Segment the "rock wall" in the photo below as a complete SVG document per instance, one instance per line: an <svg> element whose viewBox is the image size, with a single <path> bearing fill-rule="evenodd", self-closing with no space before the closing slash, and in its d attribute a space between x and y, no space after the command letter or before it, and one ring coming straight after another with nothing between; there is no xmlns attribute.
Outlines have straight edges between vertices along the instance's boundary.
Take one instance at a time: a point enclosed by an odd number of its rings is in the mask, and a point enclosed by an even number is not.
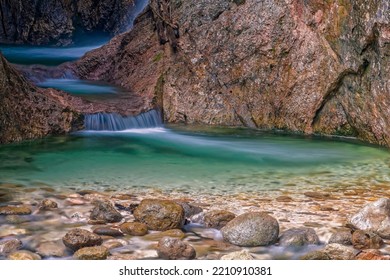
<svg viewBox="0 0 390 280"><path fill-rule="evenodd" d="M386 0L357 1L334 0L325 1L283 0L202 0L198 1L168 0L152 0L150 9L139 17L134 30L122 36L100 50L90 53L73 66L80 77L106 80L143 94L146 104L162 106L166 121L218 125L244 126L269 129L282 129L310 134L315 133L354 136L372 143L390 146L390 3Z"/></svg>
<svg viewBox="0 0 390 280"><path fill-rule="evenodd" d="M66 96L61 96L61 94L52 90L41 90L31 85L14 70L0 54L0 144L18 141L26 139L40 138L52 134L61 134L66 133L74 129L78 129L82 127L82 116L70 107L66 100Z"/></svg>
<svg viewBox="0 0 390 280"><path fill-rule="evenodd" d="M107 33L114 34L125 31L131 25L135 7L146 0L36 0L0 0L0 43L19 43L39 45L51 44L62 45L72 44L75 34L88 34L88 32L99 31Z"/></svg>

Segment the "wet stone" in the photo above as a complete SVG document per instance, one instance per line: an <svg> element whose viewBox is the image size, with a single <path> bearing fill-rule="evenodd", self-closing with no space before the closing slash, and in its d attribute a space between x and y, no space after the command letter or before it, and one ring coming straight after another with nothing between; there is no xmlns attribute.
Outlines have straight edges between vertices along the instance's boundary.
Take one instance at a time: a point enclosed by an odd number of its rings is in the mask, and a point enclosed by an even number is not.
<svg viewBox="0 0 390 280"><path fill-rule="evenodd" d="M376 250L367 250L359 253L355 258L357 260L390 260L390 255L383 255L380 251Z"/></svg>
<svg viewBox="0 0 390 280"><path fill-rule="evenodd" d="M44 200L40 202L39 207L40 210L47 210L54 209L58 208L58 206L57 202L54 201L49 199L44 199Z"/></svg>
<svg viewBox="0 0 390 280"><path fill-rule="evenodd" d="M306 254L299 258L302 260L331 260L331 259L328 254L324 253L326 252L318 251L313 251Z"/></svg>
<svg viewBox="0 0 390 280"><path fill-rule="evenodd" d="M95 246L93 247L85 247L76 251L74 255L74 258L78 260L104 260L108 258L109 252L107 248L103 246Z"/></svg>
<svg viewBox="0 0 390 280"><path fill-rule="evenodd" d="M119 229L108 227L100 227L93 230L93 233L100 235L111 236L115 237L116 236L123 236L123 234Z"/></svg>
<svg viewBox="0 0 390 280"><path fill-rule="evenodd" d="M175 200L175 202L183 207L185 215L186 218L190 218L195 215L200 213L204 210L200 207L195 205L193 205L187 202L183 201L179 201Z"/></svg>
<svg viewBox="0 0 390 280"><path fill-rule="evenodd" d="M0 208L0 215L30 215L32 212L30 208L26 206L3 206L1 207Z"/></svg>
<svg viewBox="0 0 390 280"><path fill-rule="evenodd" d="M330 194L317 192L305 192L304 195L308 197L321 200L328 199L330 198Z"/></svg>
<svg viewBox="0 0 390 280"><path fill-rule="evenodd" d="M23 245L21 241L17 239L9 239L11 240L0 241L0 255L6 256L22 248Z"/></svg>
<svg viewBox="0 0 390 280"><path fill-rule="evenodd" d="M157 247L157 251L159 258L169 260L186 260L195 259L196 255L196 251L195 250L192 246L187 243L175 238L167 237L163 237L159 242Z"/></svg>
<svg viewBox="0 0 390 280"><path fill-rule="evenodd" d="M11 253L8 257L9 260L40 260L41 258L39 255L29 251L25 250L22 250L18 251Z"/></svg>
<svg viewBox="0 0 390 280"><path fill-rule="evenodd" d="M213 228L220 229L225 226L225 225L236 217L237 216L233 213L228 211L222 210L214 210L212 211L206 212L204 216L204 225L207 227Z"/></svg>
<svg viewBox="0 0 390 280"><path fill-rule="evenodd" d="M125 234L131 235L134 236L143 236L147 234L148 232L148 228L146 224L137 222L128 222L121 225L120 226L120 230Z"/></svg>
<svg viewBox="0 0 390 280"><path fill-rule="evenodd" d="M319 238L314 230L310 228L292 228L282 233L279 239L279 245L284 246L291 246L296 247L308 245L312 244L316 245L319 244Z"/></svg>
<svg viewBox="0 0 390 280"><path fill-rule="evenodd" d="M101 237L98 235L86 230L82 229L74 229L70 231L63 237L63 241L64 245L74 251L76 251L81 248L101 245L103 241Z"/></svg>
<svg viewBox="0 0 390 280"><path fill-rule="evenodd" d="M91 220L103 221L108 223L112 223L119 222L121 221L123 217L122 216L115 208L110 201L98 201L91 214L90 217Z"/></svg>
<svg viewBox="0 0 390 280"><path fill-rule="evenodd" d="M67 255L66 248L64 245L58 242L46 242L39 244L39 245L36 250L39 255L46 258L51 257L63 257Z"/></svg>
<svg viewBox="0 0 390 280"><path fill-rule="evenodd" d="M221 260L254 260L254 258L248 251L242 250L244 251L234 252L230 253L221 257Z"/></svg>
<svg viewBox="0 0 390 280"><path fill-rule="evenodd" d="M276 201L281 202L292 202L293 200L291 197L287 196L280 196L276 198Z"/></svg>
<svg viewBox="0 0 390 280"><path fill-rule="evenodd" d="M344 228L346 229L341 229L332 234L328 242L329 244L332 243L336 243L344 245L352 245L352 232L350 229Z"/></svg>
<svg viewBox="0 0 390 280"><path fill-rule="evenodd" d="M352 244L354 248L359 249L377 249L381 248L384 244L383 239L375 233L367 231L358 230L352 233Z"/></svg>

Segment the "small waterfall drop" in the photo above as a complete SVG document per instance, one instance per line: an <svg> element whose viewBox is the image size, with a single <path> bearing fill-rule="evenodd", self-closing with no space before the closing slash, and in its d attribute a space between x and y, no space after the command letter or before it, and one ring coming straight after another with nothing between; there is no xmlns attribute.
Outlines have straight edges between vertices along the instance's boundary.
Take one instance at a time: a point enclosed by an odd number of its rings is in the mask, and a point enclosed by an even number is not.
<svg viewBox="0 0 390 280"><path fill-rule="evenodd" d="M163 122L161 117L161 113L157 110L152 110L145 113L135 116L131 116L125 117L118 114L112 113L103 113L91 114L85 115L84 124L86 130L91 131L122 131L132 129L154 128L163 126Z"/></svg>

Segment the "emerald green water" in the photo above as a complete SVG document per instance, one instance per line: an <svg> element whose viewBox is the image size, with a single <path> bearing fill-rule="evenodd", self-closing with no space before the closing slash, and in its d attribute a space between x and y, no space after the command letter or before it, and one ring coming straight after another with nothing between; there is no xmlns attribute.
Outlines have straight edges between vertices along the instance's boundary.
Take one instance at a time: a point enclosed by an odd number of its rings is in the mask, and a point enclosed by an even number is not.
<svg viewBox="0 0 390 280"><path fill-rule="evenodd" d="M133 130L118 132L84 132L64 137L55 137L26 143L0 146L0 182L20 183L31 187L44 184L56 187L69 187L94 189L98 190L112 188L117 190L154 188L192 193L233 193L249 191L275 190L308 187L321 187L356 186L366 187L390 182L390 155L387 150L351 142L277 135L246 129L224 129L172 127L164 128Z"/></svg>

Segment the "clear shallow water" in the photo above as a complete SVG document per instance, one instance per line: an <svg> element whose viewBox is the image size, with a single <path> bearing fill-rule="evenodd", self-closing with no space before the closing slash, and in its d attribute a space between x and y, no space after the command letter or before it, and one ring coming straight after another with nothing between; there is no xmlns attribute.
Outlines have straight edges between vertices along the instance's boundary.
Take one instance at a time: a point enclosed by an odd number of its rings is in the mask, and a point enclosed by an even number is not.
<svg viewBox="0 0 390 280"><path fill-rule="evenodd" d="M87 52L100 47L106 42L102 42L86 46L68 47L44 47L30 46L0 45L0 50L10 63L25 65L30 65L37 64L49 66L56 66L61 64L65 62L74 61L80 58Z"/></svg>
<svg viewBox="0 0 390 280"><path fill-rule="evenodd" d="M139 129L117 132L83 132L65 137L57 137L0 147L0 182L12 182L32 186L43 183L59 187L70 187L94 189L105 189L113 186L118 191L131 188L152 188L199 193L233 193L247 191L278 190L279 189L353 186L369 187L376 184L390 183L389 152L383 149L346 142L266 134L262 132L242 129L192 129L176 127L166 128Z"/></svg>
<svg viewBox="0 0 390 280"><path fill-rule="evenodd" d="M121 92L121 90L114 86L99 82L93 81L89 81L73 79L48 79L43 82L37 83L37 86L44 88L53 88L65 91L74 95L110 95Z"/></svg>

